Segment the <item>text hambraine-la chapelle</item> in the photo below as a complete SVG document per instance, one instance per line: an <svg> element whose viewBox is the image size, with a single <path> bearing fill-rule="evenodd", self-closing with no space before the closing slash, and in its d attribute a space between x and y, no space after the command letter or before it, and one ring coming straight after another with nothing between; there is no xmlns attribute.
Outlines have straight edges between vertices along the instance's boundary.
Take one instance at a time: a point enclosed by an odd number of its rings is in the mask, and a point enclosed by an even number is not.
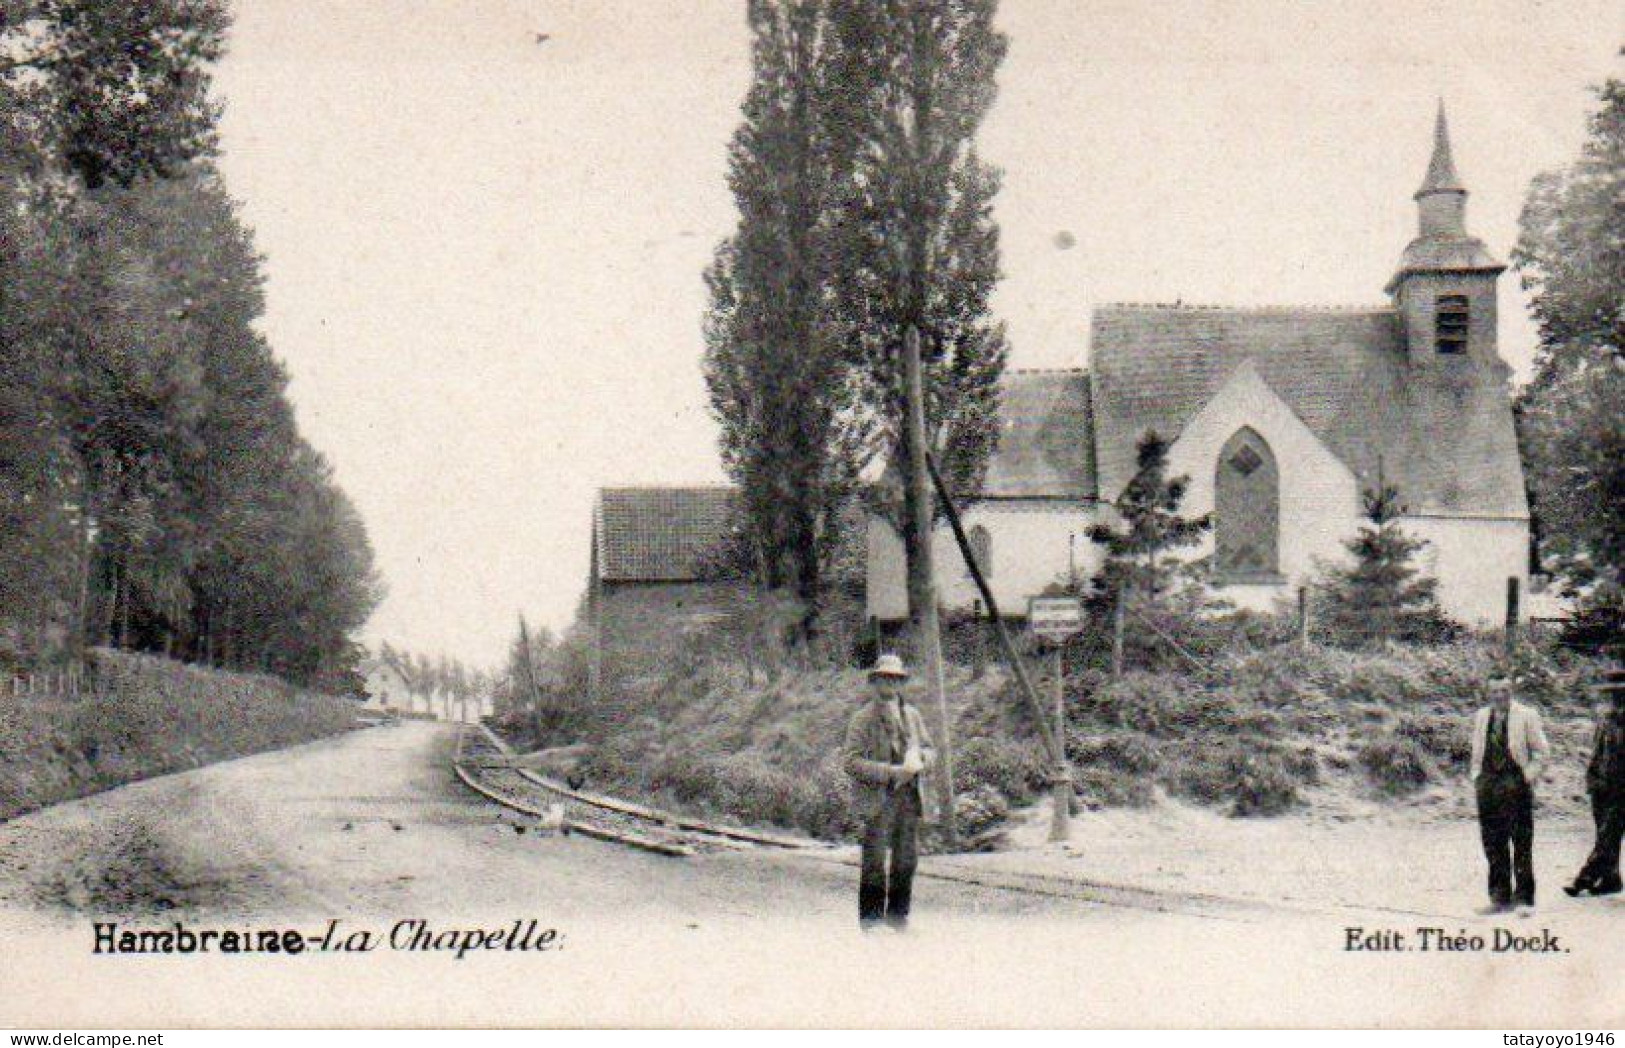
<svg viewBox="0 0 1625 1048"><path fill-rule="evenodd" d="M501 928L437 928L425 918L404 918L385 929L347 926L345 922L334 917L316 934L292 928L240 928L194 927L180 921L161 927L122 927L116 922L94 922L94 954L181 954L212 953L242 955L325 953L367 954L382 949L393 951L452 953L458 960L475 951L554 953L564 947L564 934L534 918L520 918Z"/></svg>

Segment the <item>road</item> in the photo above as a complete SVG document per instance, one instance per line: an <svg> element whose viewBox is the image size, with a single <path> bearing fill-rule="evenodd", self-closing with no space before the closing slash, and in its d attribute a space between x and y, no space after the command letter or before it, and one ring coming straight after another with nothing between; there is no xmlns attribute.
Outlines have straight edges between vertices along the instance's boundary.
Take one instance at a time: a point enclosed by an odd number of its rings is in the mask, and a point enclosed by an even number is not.
<svg viewBox="0 0 1625 1048"><path fill-rule="evenodd" d="M27 816L0 827L0 954L31 959L0 978L0 1025L379 1024L509 1024L882 1023L1031 1024L1479 1022L1568 1026L1618 1016L1618 952L1581 941L1560 957L1353 956L1343 950L1347 915L1157 912L933 879L920 884L915 931L906 937L863 937L854 929L855 870L764 850L671 859L577 837L542 836L462 787L449 773L450 729L408 722L140 783ZM94 956L93 921L228 928L290 927L315 936L333 920L384 939L397 921L427 920L436 930L503 926L532 919L561 933L551 952L453 955L389 950L274 958ZM1493 976L1496 963L1545 990L1481 1000L1439 992L1441 974L1464 989Z"/></svg>

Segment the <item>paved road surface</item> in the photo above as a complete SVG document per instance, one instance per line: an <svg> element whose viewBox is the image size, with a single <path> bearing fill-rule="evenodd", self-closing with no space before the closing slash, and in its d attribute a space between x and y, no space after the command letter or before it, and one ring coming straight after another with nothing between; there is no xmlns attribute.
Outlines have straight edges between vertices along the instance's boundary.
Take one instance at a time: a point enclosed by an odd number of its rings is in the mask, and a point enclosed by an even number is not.
<svg viewBox="0 0 1625 1048"><path fill-rule="evenodd" d="M521 834L500 810L467 792L448 772L449 730L409 722L121 788L0 825L0 957L28 959L0 978L0 1025L393 1024L921 1024L1352 1024L1449 1023L1564 1026L1623 1020L1619 947L1564 930L1566 952L1548 957L1347 954L1344 915L1156 913L939 881L921 884L915 932L906 937L861 937L853 930L854 870L753 852L670 860L591 840ZM561 947L546 953L437 954L402 951L269 957L96 957L92 921L118 920L152 926L182 918L192 927L290 927L316 934L333 918L382 939L399 919L427 919L435 928L498 927L533 918L562 932Z"/></svg>

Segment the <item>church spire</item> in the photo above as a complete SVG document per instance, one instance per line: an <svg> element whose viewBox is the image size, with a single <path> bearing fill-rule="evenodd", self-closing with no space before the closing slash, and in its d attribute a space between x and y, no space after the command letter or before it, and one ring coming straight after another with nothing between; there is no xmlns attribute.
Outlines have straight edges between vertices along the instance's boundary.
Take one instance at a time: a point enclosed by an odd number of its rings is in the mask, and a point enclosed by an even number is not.
<svg viewBox="0 0 1625 1048"><path fill-rule="evenodd" d="M1398 269L1386 288L1400 312L1410 359L1415 362L1456 359L1493 360L1496 354L1495 283L1504 266L1489 253L1482 241L1466 232L1465 215L1467 192L1454 164L1444 103L1441 98L1435 122L1432 153L1423 183L1414 196L1418 212L1418 233L1405 248Z"/></svg>
<svg viewBox="0 0 1625 1048"><path fill-rule="evenodd" d="M1447 192L1466 193L1454 164L1449 138L1448 123L1442 97L1439 102L1435 126L1433 151L1423 184L1416 194L1417 199L1432 193Z"/></svg>

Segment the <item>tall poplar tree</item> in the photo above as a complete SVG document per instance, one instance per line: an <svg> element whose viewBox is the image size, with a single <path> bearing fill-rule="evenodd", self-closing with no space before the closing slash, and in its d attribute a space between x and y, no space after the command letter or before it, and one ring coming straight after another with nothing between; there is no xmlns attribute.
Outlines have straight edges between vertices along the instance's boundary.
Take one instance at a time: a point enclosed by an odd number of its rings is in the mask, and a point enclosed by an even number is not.
<svg viewBox="0 0 1625 1048"><path fill-rule="evenodd" d="M822 591L822 570L834 548L839 517L864 463L864 434L852 409L852 385L830 308L830 276L842 263L833 255L854 151L852 102L862 100L830 24L830 0L749 0L747 11L752 40L752 81L729 153L729 182L740 216L737 231L719 247L706 276L711 301L706 323L705 372L713 414L720 423L723 463L741 493L743 522L759 583L793 589L813 614Z"/></svg>
<svg viewBox="0 0 1625 1048"><path fill-rule="evenodd" d="M888 461L894 478L910 476L901 359L906 331L918 329L923 355L927 438L953 496L961 503L976 497L997 439L998 384L1009 352L1003 326L990 316L990 300L999 276L998 230L991 213L1000 174L978 156L973 140L996 95L995 73L1006 52L1006 38L993 27L997 0L834 0L831 11L841 53L850 57L852 83L863 85L863 102L854 115L859 140L847 197L841 204L839 264L833 272L840 327L874 449ZM930 587L911 528L913 492L905 485L889 485L881 506L904 541L911 613L917 619Z"/></svg>

